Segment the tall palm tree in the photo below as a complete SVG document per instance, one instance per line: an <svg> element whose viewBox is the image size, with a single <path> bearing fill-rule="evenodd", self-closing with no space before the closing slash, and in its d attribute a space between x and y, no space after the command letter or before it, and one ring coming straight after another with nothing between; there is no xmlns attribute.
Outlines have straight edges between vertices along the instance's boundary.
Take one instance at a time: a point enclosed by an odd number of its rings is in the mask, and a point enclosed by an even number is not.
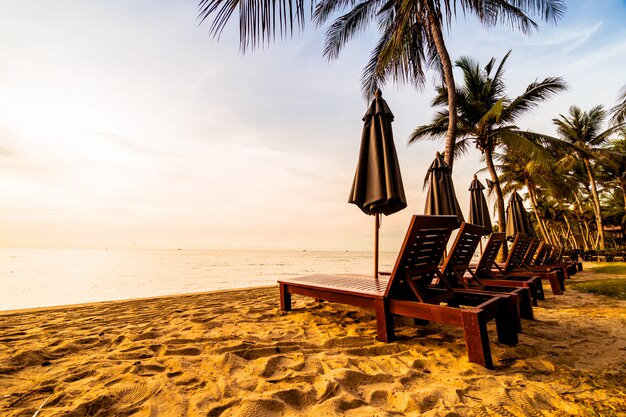
<svg viewBox="0 0 626 417"><path fill-rule="evenodd" d="M607 150L602 152L603 166L607 183L615 187L620 189L623 197L623 208L626 213L626 128L622 128L619 133L619 139L613 140Z"/></svg>
<svg viewBox="0 0 626 417"><path fill-rule="evenodd" d="M620 91L618 97L618 102L611 110L612 117L611 118L611 123L615 125L626 122L626 85Z"/></svg>
<svg viewBox="0 0 626 417"><path fill-rule="evenodd" d="M541 196L546 194L550 186L549 179L552 175L553 159L550 155L545 161L547 163L539 163L532 154L518 152L514 149L505 149L505 152L496 156L499 163L498 167L500 172L499 181L502 187L502 191L504 195L526 188L527 193L538 228L546 242L556 244L553 240L548 230L544 213L540 208L540 204Z"/></svg>
<svg viewBox="0 0 626 417"><path fill-rule="evenodd" d="M320 25L339 12L348 11L336 19L328 29L324 54L329 58L336 58L344 45L373 22L377 20L381 36L364 71L362 84L366 95L371 95L379 84L383 84L388 79L409 81L419 86L425 83L424 70L430 68L440 69L446 86L455 86L452 64L443 36L443 28L450 28L458 10L476 16L483 25L490 27L502 22L527 34L538 26L527 14L535 14L547 21L557 21L566 9L564 0L332 0L312 0L313 19ZM213 16L209 31L217 38L238 8L239 10L240 46L243 51L265 45L275 39L277 30L281 38L294 33L294 26L302 30L305 20L305 0L199 0L200 18L204 20ZM456 105L455 89L451 88L448 92L450 120L446 137L446 162L452 167L457 124L455 111Z"/></svg>
<svg viewBox="0 0 626 417"><path fill-rule="evenodd" d="M553 95L566 89L566 83L559 77L549 77L540 82L532 82L523 94L513 99L505 95L505 87L503 77L503 68L510 53L510 50L496 68L495 58L491 59L487 65L481 69L479 63L468 57L463 57L456 61L456 65L462 70L464 77L464 85L456 87L457 93L458 131L459 139L455 152L459 155L469 148L472 142L482 153L493 185L500 228L506 224L504 199L494 160L494 153L498 147L504 146L523 153L532 154L539 163L545 162L548 154L541 145L551 138L534 132L520 130L514 123L522 116ZM410 136L409 143L414 143L419 140L441 138L446 131L450 122L449 110L441 109L430 124L417 127ZM448 89L444 86L438 89L438 94L433 102L433 106L447 105Z"/></svg>
<svg viewBox="0 0 626 417"><path fill-rule="evenodd" d="M601 127L606 117L607 113L602 106L597 106L586 112L575 106L571 106L568 116L561 115L553 121L562 140L570 145L575 150L575 155L569 154L563 158L571 160L577 157L582 161L588 180L593 201L600 250L606 249L600 201L596 179L592 165L592 160L601 158L600 152L613 134L618 131L621 125L614 126L603 131Z"/></svg>

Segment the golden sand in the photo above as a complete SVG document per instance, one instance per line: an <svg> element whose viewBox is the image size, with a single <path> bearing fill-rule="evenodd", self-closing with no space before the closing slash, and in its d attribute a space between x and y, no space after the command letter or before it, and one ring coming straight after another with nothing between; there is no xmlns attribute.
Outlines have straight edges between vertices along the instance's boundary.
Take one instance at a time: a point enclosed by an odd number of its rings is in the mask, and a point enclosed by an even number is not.
<svg viewBox="0 0 626 417"><path fill-rule="evenodd" d="M294 295L294 312L281 313L277 287L273 287L4 313L0 313L0 415L5 416L283 416L513 416L626 415L626 302L569 290L561 297L549 295L535 310L537 321L524 321L519 345L512 347L497 344L493 324L489 329L496 370L488 370L467 361L462 329L435 324L415 328L410 320L397 322L399 341L387 344L376 341L374 316L355 307L321 302ZM587 271L574 275L574 281L601 277Z"/></svg>

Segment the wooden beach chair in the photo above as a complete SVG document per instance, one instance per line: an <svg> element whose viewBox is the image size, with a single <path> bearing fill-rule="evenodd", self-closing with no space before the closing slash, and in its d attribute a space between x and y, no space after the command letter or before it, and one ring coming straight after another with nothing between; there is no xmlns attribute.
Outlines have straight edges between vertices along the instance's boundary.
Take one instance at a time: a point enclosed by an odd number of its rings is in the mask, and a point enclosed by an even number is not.
<svg viewBox="0 0 626 417"><path fill-rule="evenodd" d="M564 248L555 246L551 248L551 253L545 258L544 264L552 268L562 268L565 279L569 278L577 272L577 263L563 260Z"/></svg>
<svg viewBox="0 0 626 417"><path fill-rule="evenodd" d="M394 316L405 316L424 321L430 321L463 327L469 361L489 368L493 368L486 323L495 318L498 338L501 343L511 345L517 344L516 318L509 312L505 296L496 296L444 289L431 288L430 284L435 276L439 274L438 265L452 231L458 224L457 216L413 216L391 274L383 277L316 275L278 281L280 288L281 310L291 311L291 295L298 294L328 301L352 305L372 310L376 313L377 338L387 343L394 340Z"/></svg>
<svg viewBox="0 0 626 417"><path fill-rule="evenodd" d="M526 258L526 262L527 264L538 265L543 265L548 254L550 249L550 246L544 242L541 242L540 246L535 257L533 258L531 262L529 262Z"/></svg>
<svg viewBox="0 0 626 417"><path fill-rule="evenodd" d="M533 306L538 306L537 300L545 300L541 278L537 275L516 273L506 274L499 268L495 261L501 246L506 243L506 238L505 233L492 233L485 247L481 257L476 265L470 265L467 271L469 275L465 274L464 278L468 284L477 285L490 285L528 288L530 292ZM516 250L515 240L510 250Z"/></svg>
<svg viewBox="0 0 626 417"><path fill-rule="evenodd" d="M540 247L540 251L533 261L529 262L527 260L527 256L522 257L516 264L518 265L520 270L525 270L542 274L543 273L556 272L560 282L559 287L563 292L564 288L564 280L569 278L569 274L567 266L563 264L553 264L551 258L554 248L550 245L542 242ZM530 241L534 239L530 237L526 238Z"/></svg>
<svg viewBox="0 0 626 417"><path fill-rule="evenodd" d="M524 262L528 264L532 264L533 263L535 258L538 253L537 251L539 247L544 243L539 240L540 239L533 239L525 255L524 256Z"/></svg>
<svg viewBox="0 0 626 417"><path fill-rule="evenodd" d="M543 279L548 280L554 295L562 295L564 290L564 276L557 271L553 270L546 267L528 266L523 261L524 256L530 245L532 238L522 233L517 233L514 240L505 263L503 265L493 264L501 273L506 275L525 274L539 275Z"/></svg>
<svg viewBox="0 0 626 417"><path fill-rule="evenodd" d="M480 226L468 223L463 223L458 232L451 249L448 257L447 257L441 270L442 279L437 283L439 287L448 286L453 288L490 294L508 294L511 306L516 312L518 318L534 319L531 292L528 287L518 286L484 285L484 283L468 281L464 279L465 274L469 267L470 263L482 236L484 229ZM521 321L517 320L519 325L518 330L521 331Z"/></svg>

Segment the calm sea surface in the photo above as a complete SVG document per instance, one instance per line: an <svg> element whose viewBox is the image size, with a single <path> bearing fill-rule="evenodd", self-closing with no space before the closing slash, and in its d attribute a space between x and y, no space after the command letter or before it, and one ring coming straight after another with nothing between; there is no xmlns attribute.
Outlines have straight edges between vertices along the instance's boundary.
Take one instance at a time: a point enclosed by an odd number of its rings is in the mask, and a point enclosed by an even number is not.
<svg viewBox="0 0 626 417"><path fill-rule="evenodd" d="M269 285L275 284L277 279L315 273L372 273L373 267L372 253L362 252L231 251L179 250L78 250L56 249L0 249L0 310L6 310L155 296ZM380 258L381 269L391 269L396 257L395 253L381 253Z"/></svg>

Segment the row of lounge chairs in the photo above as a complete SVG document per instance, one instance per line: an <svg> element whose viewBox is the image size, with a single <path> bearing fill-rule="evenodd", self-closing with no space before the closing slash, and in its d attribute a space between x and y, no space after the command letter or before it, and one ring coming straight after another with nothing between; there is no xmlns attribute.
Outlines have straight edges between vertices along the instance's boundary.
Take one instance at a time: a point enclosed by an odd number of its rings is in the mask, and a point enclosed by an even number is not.
<svg viewBox="0 0 626 417"><path fill-rule="evenodd" d="M430 321L463 327L469 361L493 369L486 323L495 320L498 339L501 344L516 345L522 324L521 318L533 320L533 307L544 298L542 279L548 280L554 294L561 295L564 289L563 280L569 277L572 265L553 259L547 259L543 247L528 236L517 234L504 264L495 263L498 252L506 240L503 233L492 233L478 263L473 265L471 261L484 231L482 227L467 223L461 225L448 255L442 263L447 244L453 230L459 226L456 216L433 216L417 215L412 218L404 240L392 271L375 277L360 275L313 275L279 281L281 310L291 311L291 295L296 294L327 301L352 305L372 310L376 313L377 339L386 342L394 341L394 316L406 316L414 319L416 324L426 324Z"/></svg>

